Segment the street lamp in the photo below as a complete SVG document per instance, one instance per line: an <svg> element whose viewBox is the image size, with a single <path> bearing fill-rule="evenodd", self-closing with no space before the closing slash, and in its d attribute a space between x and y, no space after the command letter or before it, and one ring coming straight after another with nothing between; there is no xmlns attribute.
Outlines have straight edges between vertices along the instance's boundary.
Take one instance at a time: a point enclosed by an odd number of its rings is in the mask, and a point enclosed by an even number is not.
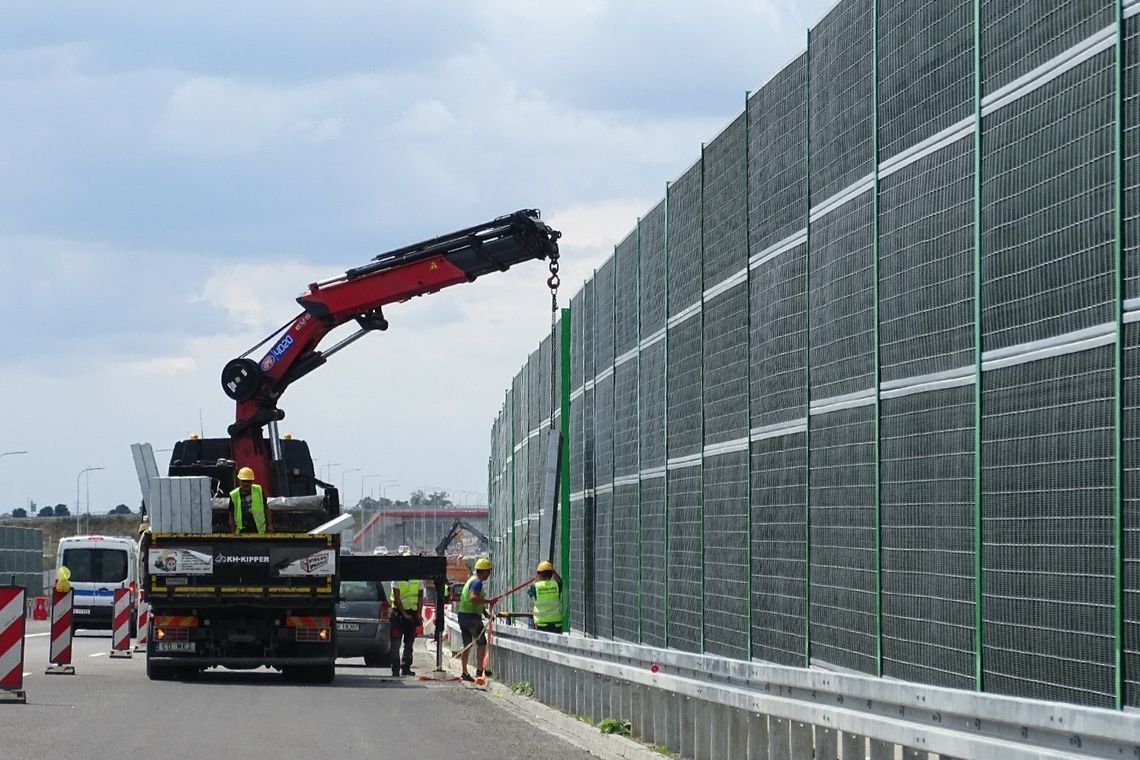
<svg viewBox="0 0 1140 760"><path fill-rule="evenodd" d="M27 454L29 452L21 449L16 451L11 451L0 453L0 458L11 455Z"/></svg>
<svg viewBox="0 0 1140 760"><path fill-rule="evenodd" d="M79 501L80 497L79 482L81 476L92 471L103 470L103 467L88 467L83 469L77 474L76 483L76 535L80 535L80 514ZM89 510L89 478L87 479L88 487L88 512Z"/></svg>
<svg viewBox="0 0 1140 760"><path fill-rule="evenodd" d="M358 503L363 501L364 485L367 480L371 478L380 477L380 474L369 474L361 477L361 489L360 496L358 500Z"/></svg>
<svg viewBox="0 0 1140 760"><path fill-rule="evenodd" d="M329 474L325 475L320 479L328 481L326 480L331 477L331 468L339 465L339 463L327 463L324 465L322 465L318 472L325 471Z"/></svg>

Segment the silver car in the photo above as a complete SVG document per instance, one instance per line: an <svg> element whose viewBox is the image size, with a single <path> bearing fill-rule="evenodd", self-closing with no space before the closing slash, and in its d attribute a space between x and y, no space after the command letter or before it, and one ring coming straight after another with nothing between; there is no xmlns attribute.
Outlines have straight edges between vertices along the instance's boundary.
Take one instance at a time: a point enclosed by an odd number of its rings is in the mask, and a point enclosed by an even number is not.
<svg viewBox="0 0 1140 760"><path fill-rule="evenodd" d="M337 658L363 657L365 664L370 667L388 667L391 642L390 633L389 605L383 583L376 581L342 581L340 585L340 600L337 610Z"/></svg>

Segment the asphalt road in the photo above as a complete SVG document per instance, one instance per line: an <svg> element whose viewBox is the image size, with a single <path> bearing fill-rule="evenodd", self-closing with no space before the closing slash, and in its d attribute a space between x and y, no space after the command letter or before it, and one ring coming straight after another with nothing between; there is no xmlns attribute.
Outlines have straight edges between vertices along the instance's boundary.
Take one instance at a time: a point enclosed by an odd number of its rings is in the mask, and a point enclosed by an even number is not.
<svg viewBox="0 0 1140 760"><path fill-rule="evenodd" d="M252 760L312 760L316 758L457 758L577 760L592 756L524 722L472 687L453 681L420 681L413 678L393 679L382 670L363 667L362 660L340 660L334 684L322 686L288 684L274 671L209 671L191 682L150 682L145 675L145 654L137 653L130 660L109 658L110 636L106 633L81 631L72 643L76 676L43 674L49 658L46 623L29 621L24 663L27 704L0 703L0 760L52 758L107 760L135 758L248 758ZM434 663L420 639L414 666L419 673L429 673Z"/></svg>

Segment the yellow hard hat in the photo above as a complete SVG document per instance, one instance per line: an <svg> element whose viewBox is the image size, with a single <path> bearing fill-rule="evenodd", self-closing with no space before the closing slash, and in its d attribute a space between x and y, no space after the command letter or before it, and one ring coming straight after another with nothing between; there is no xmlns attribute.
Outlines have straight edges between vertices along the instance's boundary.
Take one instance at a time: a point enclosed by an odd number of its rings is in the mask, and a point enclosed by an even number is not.
<svg viewBox="0 0 1140 760"><path fill-rule="evenodd" d="M237 476L238 480L249 481L255 480L255 475L253 471L250 467L243 467L238 470Z"/></svg>
<svg viewBox="0 0 1140 760"><path fill-rule="evenodd" d="M537 572L548 572L554 570L553 564L549 561L544 560L538 564L537 568Z"/></svg>
<svg viewBox="0 0 1140 760"><path fill-rule="evenodd" d="M480 557L475 564L475 570L492 570L492 565L490 559L486 557Z"/></svg>

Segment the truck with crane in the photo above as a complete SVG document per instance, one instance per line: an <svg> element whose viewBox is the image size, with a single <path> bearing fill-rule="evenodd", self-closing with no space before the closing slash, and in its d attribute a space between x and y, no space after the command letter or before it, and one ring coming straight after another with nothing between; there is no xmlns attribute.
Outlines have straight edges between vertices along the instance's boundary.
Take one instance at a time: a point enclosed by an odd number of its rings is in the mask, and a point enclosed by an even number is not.
<svg viewBox="0 0 1140 760"><path fill-rule="evenodd" d="M437 588L444 586L444 562L434 557L352 557L340 555L338 490L317 478L307 443L278 435L277 423L285 417L278 403L286 389L363 335L389 328L384 308L535 259L547 259L551 268L547 284L555 294L558 286L559 232L544 224L537 210L524 210L378 255L366 264L324 281L311 283L298 299L302 312L258 344L225 365L220 376L223 390L237 405L227 438L192 438L174 444L168 475L208 477L212 499L210 531L200 534L163 532L160 525L142 535L143 588L151 608L151 634L148 638L147 675L153 679L188 677L215 665L241 670L269 665L303 681L330 682L335 676L335 615L340 580L436 579ZM236 486L235 475L243 466L251 468L263 490L274 529L273 533L229 534L230 491ZM354 321L359 330L323 352L318 347L330 331ZM269 346L258 359L254 353Z"/></svg>

